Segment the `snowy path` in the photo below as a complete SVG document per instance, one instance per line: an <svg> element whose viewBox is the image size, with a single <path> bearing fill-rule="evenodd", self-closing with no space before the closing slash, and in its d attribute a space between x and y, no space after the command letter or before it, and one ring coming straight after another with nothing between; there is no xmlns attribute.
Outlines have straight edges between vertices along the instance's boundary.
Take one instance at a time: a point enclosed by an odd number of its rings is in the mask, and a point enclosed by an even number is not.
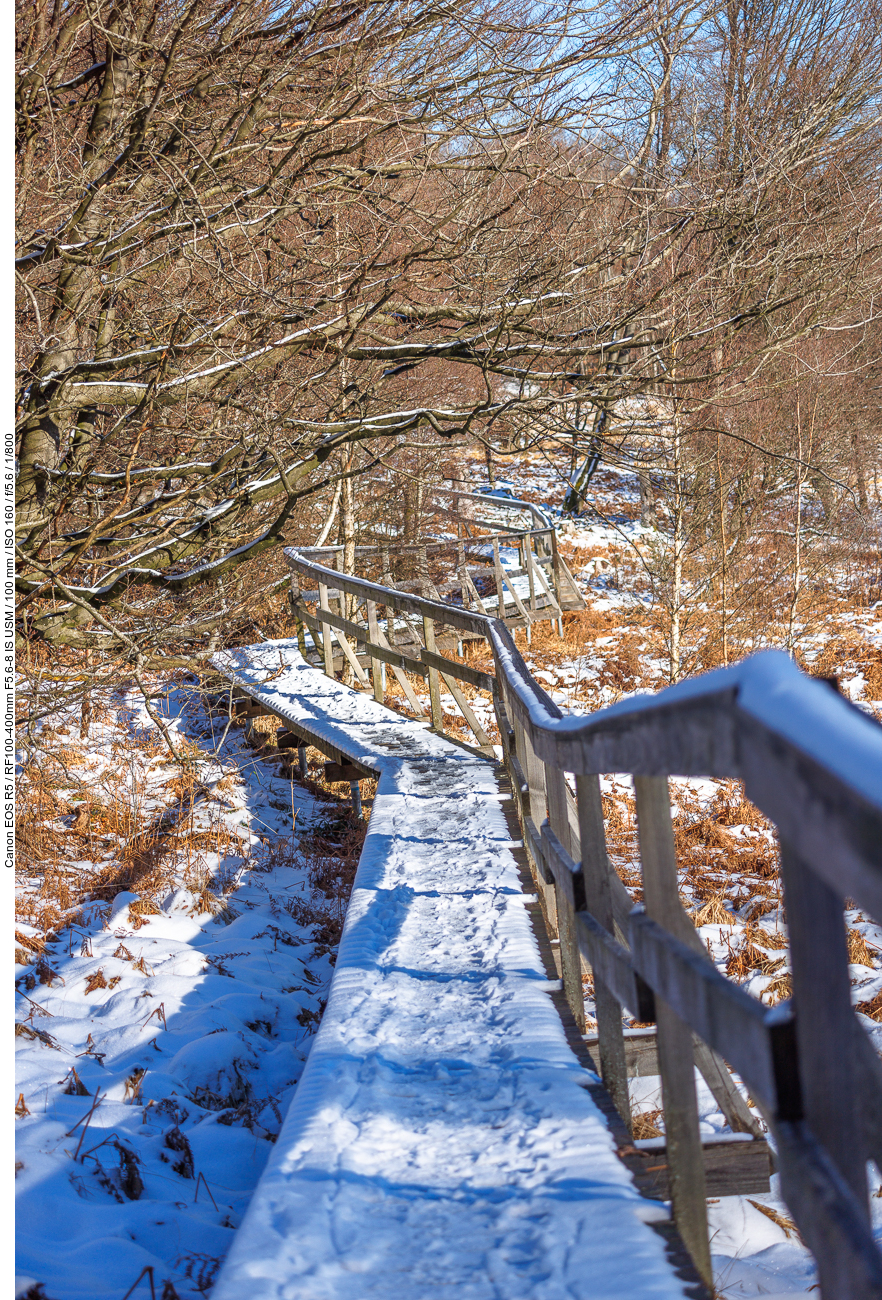
<svg viewBox="0 0 882 1300"><path fill-rule="evenodd" d="M277 1142L213 1293L213 1300L440 1300L660 1298L685 1294L651 1225L661 1208L638 1197L585 1083L590 1080L567 1045L531 927L493 767L303 662L294 642L269 642L216 657L216 664L255 697L351 758L381 773L325 1014Z"/></svg>

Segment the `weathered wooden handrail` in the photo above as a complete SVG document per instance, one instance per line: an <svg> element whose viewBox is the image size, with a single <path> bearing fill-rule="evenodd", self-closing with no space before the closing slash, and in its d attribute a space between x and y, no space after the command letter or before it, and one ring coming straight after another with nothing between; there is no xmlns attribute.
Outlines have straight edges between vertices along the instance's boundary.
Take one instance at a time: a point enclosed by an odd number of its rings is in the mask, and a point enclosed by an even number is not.
<svg viewBox="0 0 882 1300"><path fill-rule="evenodd" d="M375 611L378 605L422 619L427 643L413 660L429 678L433 720L438 726L437 673L449 684L462 667L434 652L435 624L485 637L492 648L496 678L470 670L470 684L492 690L504 756L549 925L558 933L564 988L576 1019L584 1026L581 957L593 968L601 1073L626 1123L629 1115L621 1007L656 1023L671 1194L677 1224L700 1273L711 1283L704 1183L693 1061L708 1080L733 1129L757 1131L721 1060L729 1060L748 1085L775 1138L783 1193L803 1237L817 1259L823 1300L882 1298L882 1258L870 1232L866 1164L871 1158L882 1168L882 1065L852 1009L843 911L846 895L873 916L882 917L882 728L828 687L801 674L787 656L772 650L650 696L632 698L587 717L565 716L530 674L504 621L337 572L295 551L285 552L292 569L326 589L345 592ZM781 841L793 989L792 999L769 1009L715 970L678 898L675 850L667 786L669 775L740 779L753 803L776 824ZM612 772L634 775L645 907L634 910L607 857L598 776ZM318 619L358 636L370 656L379 635L319 609ZM565 775L575 776L575 801Z"/></svg>

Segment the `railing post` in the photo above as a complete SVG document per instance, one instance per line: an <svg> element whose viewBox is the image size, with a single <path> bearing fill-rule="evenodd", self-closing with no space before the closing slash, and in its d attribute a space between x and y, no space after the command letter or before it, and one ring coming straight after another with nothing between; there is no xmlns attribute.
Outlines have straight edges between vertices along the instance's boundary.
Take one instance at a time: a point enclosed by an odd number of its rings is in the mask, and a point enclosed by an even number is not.
<svg viewBox="0 0 882 1300"><path fill-rule="evenodd" d="M849 965L842 896L820 879L782 838L780 848L791 967L800 1081L806 1123L856 1196L869 1225L868 1193L863 1132L857 1101L854 1020L850 994ZM836 1261L818 1259L821 1287L825 1300L833 1300L834 1292L825 1281L825 1262L836 1276ZM782 1183L787 1181L786 1169L782 1166Z"/></svg>
<svg viewBox="0 0 882 1300"><path fill-rule="evenodd" d="M710 1289L713 1285L707 1222L705 1170L699 1124L691 1030L662 999L657 997L657 1038L672 1205L677 1226L699 1274ZM677 869L667 781L666 777L634 776L634 781L646 914L676 935L681 909L677 887Z"/></svg>
<svg viewBox="0 0 882 1300"><path fill-rule="evenodd" d="M552 578L552 584L559 611L562 610L560 591L561 587L560 578L560 566L557 543L556 530L551 529L551 538ZM563 638L562 612L558 616L557 623L559 636Z"/></svg>
<svg viewBox="0 0 882 1300"><path fill-rule="evenodd" d="M532 568L527 559L526 552L530 545L530 534L528 533L519 540L519 553L520 567L525 570L528 578L529 590L528 608L532 614L536 610L534 580ZM531 646L531 625L528 619L525 630L527 646Z"/></svg>
<svg viewBox="0 0 882 1300"><path fill-rule="evenodd" d="M530 818L538 834L546 815L545 767L536 755L527 731L512 710L510 715L515 736L515 748L528 788L527 798ZM533 858L537 884L540 889L546 923L552 935L557 936L557 910L554 883L548 877L540 856L536 861L532 845L528 851ZM530 844L529 836L525 835L525 844Z"/></svg>
<svg viewBox="0 0 882 1300"><path fill-rule="evenodd" d="M443 715L441 706L439 674L437 669L429 667L428 676L432 725L436 731L443 732ZM423 631L425 648L431 652L435 653L434 621L424 614L423 619Z"/></svg>
<svg viewBox="0 0 882 1300"><path fill-rule="evenodd" d="M463 608L467 609L471 606L471 601L466 574L466 562L464 546L460 540L457 545L457 559L456 566L459 579L462 598Z"/></svg>
<svg viewBox="0 0 882 1300"><path fill-rule="evenodd" d="M333 650L331 636L330 625L322 619L322 611L330 612L328 597L328 587L320 581L319 586L319 609L318 614L322 627L322 639L324 663L324 671L329 677L334 678L333 659Z"/></svg>
<svg viewBox="0 0 882 1300"><path fill-rule="evenodd" d="M382 670L382 666L379 660L371 656L371 672L374 698L378 703L383 703L385 694ZM366 600L369 640L375 644L379 644L377 610L376 601Z"/></svg>
<svg viewBox="0 0 882 1300"><path fill-rule="evenodd" d="M612 870L607 851L599 778L595 775L576 776L581 858L587 909L612 936L614 932L614 918L610 877ZM594 973L594 990L601 1077L622 1119L630 1130L631 1124L629 1094L622 1022L622 1008L612 993Z"/></svg>
<svg viewBox="0 0 882 1300"><path fill-rule="evenodd" d="M580 1032L584 1033L586 1028L583 989L581 977L581 957L576 936L574 912L581 904L581 879L573 878L571 895L559 886L555 888L558 933L560 948L562 979L565 993ZM568 814L565 772L545 763L545 779L549 825L568 856L573 857L573 846Z"/></svg>
<svg viewBox="0 0 882 1300"><path fill-rule="evenodd" d="M505 605L503 580L498 538L494 537L492 543L494 571L497 595L498 618L503 621L505 617Z"/></svg>

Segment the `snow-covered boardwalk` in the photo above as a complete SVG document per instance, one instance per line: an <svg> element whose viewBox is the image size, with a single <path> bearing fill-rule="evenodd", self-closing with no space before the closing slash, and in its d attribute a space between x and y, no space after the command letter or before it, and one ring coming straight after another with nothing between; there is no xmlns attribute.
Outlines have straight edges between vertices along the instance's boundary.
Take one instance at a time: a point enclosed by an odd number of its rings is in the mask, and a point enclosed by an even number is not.
<svg viewBox="0 0 882 1300"><path fill-rule="evenodd" d="M302 659L294 642L271 642L221 655L215 662L254 698L350 759L381 773L325 1014L274 1151L213 1292L213 1300L517 1300L576 1300L684 1296L652 1221L661 1210L638 1195L585 1084L592 1081L567 1044L532 927L493 766L328 677Z"/></svg>

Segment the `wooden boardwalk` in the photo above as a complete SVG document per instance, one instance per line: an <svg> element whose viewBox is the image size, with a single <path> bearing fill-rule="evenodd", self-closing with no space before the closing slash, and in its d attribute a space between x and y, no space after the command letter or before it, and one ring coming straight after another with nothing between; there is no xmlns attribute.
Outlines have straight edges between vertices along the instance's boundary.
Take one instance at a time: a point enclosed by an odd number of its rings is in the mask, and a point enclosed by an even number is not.
<svg viewBox="0 0 882 1300"><path fill-rule="evenodd" d="M727 1067L738 1071L774 1141L782 1195L817 1265L822 1300L882 1300L882 1254L873 1239L866 1162L882 1167L882 1065L853 1009L844 919L845 901L882 918L882 728L826 686L807 677L781 652L767 651L650 696L635 697L586 717L564 716L527 669L509 628L561 614L566 575L549 526L521 539L527 604L503 575L499 543L492 539L497 615L474 591L457 541L458 584L433 590L426 547L416 547L416 579L393 580L384 555L380 580L336 571L316 555L287 550L301 649L275 642L225 655L220 664L246 698L236 710L275 712L291 731L286 744L315 743L333 761L340 780L378 772L381 781L328 1012L283 1145L224 1276L269 1278L261 1295L335 1297L388 1293L390 1284L412 1296L456 1294L583 1297L608 1294L613 1263L604 1234L609 1210L629 1297L680 1286L662 1255L655 1276L644 1267L656 1239L633 1225L642 1212L622 1174L594 1101L618 1130L632 1131L623 1011L657 1028L654 1060L662 1081L665 1147L654 1154L652 1195L670 1197L679 1240L705 1287L713 1285L706 1198L767 1187L769 1146ZM735 779L778 830L793 996L770 1009L714 967L681 903L667 779L671 775ZM635 908L607 853L599 777L610 772L633 774L644 904ZM553 1016L534 935L525 947L528 903L516 884L516 858L523 850L559 966L563 1018ZM489 735L459 684L491 696L522 850L505 827ZM709 1150L700 1137L695 1068L703 1075L736 1141ZM596 1058L606 1094L585 1087L583 970L593 976L597 1022ZM412 677L425 680L433 729L382 707L387 666L419 715ZM478 743L475 750L443 737L442 682ZM493 674L461 661L462 637L482 638L492 653ZM363 686L360 694L336 681L338 658ZM304 627L309 627L324 670L306 662ZM640 1176L638 1144L625 1141L625 1160ZM516 1231L501 1206L508 1203L524 1216ZM378 1079L395 1082L377 1111ZM297 1215L308 1227L291 1245Z"/></svg>
<svg viewBox="0 0 882 1300"><path fill-rule="evenodd" d="M663 1208L638 1196L590 1087L597 1080L574 1055L554 1004L560 985L549 980L530 918L536 903L523 891L518 849L495 765L334 680L303 660L294 642L269 642L218 656L214 662L258 708L270 710L296 735L380 778L326 1011L279 1139L213 1293L214 1300L429 1300L659 1298L697 1294L679 1277L662 1237L649 1222L666 1218Z"/></svg>

